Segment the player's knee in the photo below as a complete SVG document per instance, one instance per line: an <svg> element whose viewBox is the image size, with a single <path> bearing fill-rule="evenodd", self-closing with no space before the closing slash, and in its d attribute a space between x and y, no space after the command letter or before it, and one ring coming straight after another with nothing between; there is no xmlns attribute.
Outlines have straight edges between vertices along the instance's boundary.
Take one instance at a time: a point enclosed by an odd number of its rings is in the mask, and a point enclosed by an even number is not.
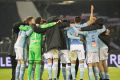
<svg viewBox="0 0 120 80"><path fill-rule="evenodd" d="M48 63L52 63L52 59L49 58L48 61Z"/></svg>
<svg viewBox="0 0 120 80"><path fill-rule="evenodd" d="M84 63L84 60L80 60L79 63Z"/></svg>
<svg viewBox="0 0 120 80"><path fill-rule="evenodd" d="M58 58L54 58L53 61L54 62L58 62Z"/></svg>
<svg viewBox="0 0 120 80"><path fill-rule="evenodd" d="M41 64L41 61L35 61L35 64Z"/></svg>
<svg viewBox="0 0 120 80"><path fill-rule="evenodd" d="M72 60L71 63L72 64L76 64L76 60Z"/></svg>
<svg viewBox="0 0 120 80"><path fill-rule="evenodd" d="M34 61L28 61L29 64L34 64Z"/></svg>

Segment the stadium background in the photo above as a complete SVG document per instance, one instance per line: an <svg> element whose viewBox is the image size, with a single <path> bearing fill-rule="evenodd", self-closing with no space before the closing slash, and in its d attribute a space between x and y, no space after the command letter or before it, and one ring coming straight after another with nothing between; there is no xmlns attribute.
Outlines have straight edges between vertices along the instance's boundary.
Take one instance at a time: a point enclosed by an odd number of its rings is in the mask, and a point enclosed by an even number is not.
<svg viewBox="0 0 120 80"><path fill-rule="evenodd" d="M120 2L119 0L75 0L67 2L65 2L69 0L0 0L0 79L3 80L10 80L11 74L11 64L10 59L9 55L8 57L11 40L11 38L10 40L13 24L14 23L18 21L23 20L27 17L29 16L33 16L36 17L41 16L46 19L51 16L67 15L70 18L68 19L73 19L74 16L79 16L82 14L84 18L88 16L89 16L90 8L90 4L93 4L94 4L95 8L95 14L97 17L101 17L105 19L107 21L106 25L111 29L110 52L108 62L109 68L110 66L109 73L112 75L110 76L116 77L111 79L112 80L119 80L120 78L119 76L114 76L116 73L116 75L120 74L120 5L119 7ZM5 76L7 77L9 78L5 78ZM2 75L3 72L3 77ZM92 1L92 3L90 2Z"/></svg>

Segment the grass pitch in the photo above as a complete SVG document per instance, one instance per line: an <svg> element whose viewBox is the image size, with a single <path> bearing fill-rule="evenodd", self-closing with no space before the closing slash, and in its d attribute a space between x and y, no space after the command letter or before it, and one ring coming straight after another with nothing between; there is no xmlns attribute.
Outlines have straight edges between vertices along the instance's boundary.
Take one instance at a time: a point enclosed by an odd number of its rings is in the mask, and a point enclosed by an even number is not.
<svg viewBox="0 0 120 80"><path fill-rule="evenodd" d="M109 68L110 80L120 80L120 68ZM11 80L11 69L0 69L0 80ZM45 68L43 75L42 79L43 77L43 80L48 80L48 74L46 69ZM85 71L84 80L88 80L88 71L86 68ZM27 68L25 72L24 80L27 80ZM59 80L63 80L62 72L60 72L60 76ZM79 72L78 70L77 79L75 80L79 80Z"/></svg>

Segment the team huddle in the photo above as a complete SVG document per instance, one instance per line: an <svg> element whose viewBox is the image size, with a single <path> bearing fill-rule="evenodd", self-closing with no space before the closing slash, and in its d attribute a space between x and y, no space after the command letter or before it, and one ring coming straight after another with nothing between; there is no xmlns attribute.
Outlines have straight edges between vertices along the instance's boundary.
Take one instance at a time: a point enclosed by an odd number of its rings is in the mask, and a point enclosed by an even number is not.
<svg viewBox="0 0 120 80"><path fill-rule="evenodd" d="M64 80L76 80L77 70L75 68L76 64L76 60L78 60L78 65L80 72L80 78L79 80L84 80L84 66L85 62L87 64L89 80L99 80L109 80L109 76L107 67L108 51L108 47L106 43L100 38L101 34L103 34L108 37L110 31L105 27L103 19L94 17L93 14L94 7L91 4L91 11L89 19L85 23L81 23L81 17L78 16L74 18L74 22L72 22L64 17L51 17L46 21L39 17L35 19L33 18L35 17L29 17L19 25L18 29L19 31L17 39L14 45L14 51L15 49L17 63L15 76L15 80L24 80L24 76L26 65L27 60L28 62L28 80L43 80L42 75L44 68L43 63L44 65L44 59L48 60L47 61L48 80L58 80L58 73L59 75L58 68L59 59L62 66L63 67L61 67ZM29 50L27 49L27 45L29 45ZM53 76L52 74L53 71Z"/></svg>

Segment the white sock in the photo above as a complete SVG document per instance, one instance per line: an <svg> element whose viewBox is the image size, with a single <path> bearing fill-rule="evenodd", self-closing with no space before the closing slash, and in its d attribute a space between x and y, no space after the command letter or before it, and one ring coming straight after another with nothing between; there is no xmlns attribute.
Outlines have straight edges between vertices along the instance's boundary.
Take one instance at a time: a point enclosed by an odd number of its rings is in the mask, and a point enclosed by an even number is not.
<svg viewBox="0 0 120 80"><path fill-rule="evenodd" d="M48 63L48 71L49 79L52 79L52 63Z"/></svg>
<svg viewBox="0 0 120 80"><path fill-rule="evenodd" d="M63 67L62 65L62 72L64 80L66 80L66 67Z"/></svg>
<svg viewBox="0 0 120 80"><path fill-rule="evenodd" d="M75 64L71 64L71 72L73 80L76 79L75 76Z"/></svg>
<svg viewBox="0 0 120 80"><path fill-rule="evenodd" d="M84 77L84 63L80 63L79 65L80 73L80 79L83 79Z"/></svg>
<svg viewBox="0 0 120 80"><path fill-rule="evenodd" d="M58 62L53 62L53 68L54 74L54 78L57 79L57 75L58 69Z"/></svg>
<svg viewBox="0 0 120 80"><path fill-rule="evenodd" d="M16 67L15 79L15 80L19 80L20 68L21 64L18 63Z"/></svg>
<svg viewBox="0 0 120 80"><path fill-rule="evenodd" d="M67 65L66 69L66 73L67 77L66 76L67 79L65 80L70 80L71 74L71 66Z"/></svg>

